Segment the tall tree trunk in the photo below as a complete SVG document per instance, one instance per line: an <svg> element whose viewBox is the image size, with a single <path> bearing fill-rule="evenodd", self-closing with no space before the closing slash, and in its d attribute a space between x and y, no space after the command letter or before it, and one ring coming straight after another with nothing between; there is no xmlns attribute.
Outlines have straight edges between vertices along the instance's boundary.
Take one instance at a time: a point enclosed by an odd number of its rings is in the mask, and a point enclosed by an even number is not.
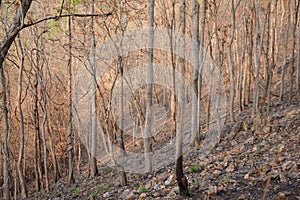
<svg viewBox="0 0 300 200"><path fill-rule="evenodd" d="M119 68L118 70L120 74L121 93L120 102L121 100L120 107L120 120L119 122L120 126L118 130L117 128L117 140L120 152L120 156L122 156L122 157L126 155L125 147L123 138L124 124L124 76L123 77L124 71L124 61L122 55L122 51L119 57ZM120 1L119 4L119 22L121 26L122 30L122 34L126 29L127 23L128 21L127 16L123 16L122 8L124 7L123 2L124 1ZM123 185L127 185L127 177L123 165L118 165L119 169L120 183ZM117 126L116 123L115 126Z"/></svg>
<svg viewBox="0 0 300 200"><path fill-rule="evenodd" d="M260 34L259 17L259 9L258 0L255 0L255 32L254 45L253 49L254 55L254 62L256 70L255 71L255 83L253 95L253 107L252 116L254 117L258 109L259 88L259 81L260 63L260 54L258 53L259 41Z"/></svg>
<svg viewBox="0 0 300 200"><path fill-rule="evenodd" d="M291 71L289 79L290 90L289 91L289 97L288 99L290 105L292 102L292 96L294 80L295 64L296 63L295 60L296 42L297 25L298 21L299 5L300 3L296 1L295 2L294 8L295 7L293 27L293 37L292 54L292 59L291 57L292 62ZM298 56L298 62L300 58Z"/></svg>
<svg viewBox="0 0 300 200"><path fill-rule="evenodd" d="M4 198L5 200L9 200L10 198L10 187L9 164L9 149L8 145L9 131L8 112L7 104L6 87L6 81L4 73L4 71L2 63L0 63L1 76L2 94L2 105L3 119L3 123L4 131L3 129L4 134L3 153L4 153L3 170L3 178L4 180L2 188L3 188L4 194Z"/></svg>
<svg viewBox="0 0 300 200"><path fill-rule="evenodd" d="M204 44L205 27L206 19L206 14L207 0L202 0L202 4L200 4L202 16L201 17L201 22L200 26L201 26L199 41L200 45L199 50L199 67L198 76L197 89L198 87L197 96L197 110L199 123L198 124L198 130L200 134L201 128L200 120L201 116L201 103L202 85L202 70L204 65L205 59Z"/></svg>
<svg viewBox="0 0 300 200"><path fill-rule="evenodd" d="M178 98L177 108L176 119L176 153L175 157L176 161L175 163L176 167L175 168L176 178L178 183L179 189L179 194L185 196L189 195L188 194L188 184L187 179L183 172L183 153L182 149L183 135L183 117L185 97L185 90L183 82L179 82L178 85L178 90L177 94ZM180 18L179 31L181 31L183 35L185 34L186 20L186 2L185 0L181 0L180 3ZM182 75L184 76L185 70L185 57L180 57L178 63L178 72ZM185 49L185 44L184 38L180 38L179 48L183 48L181 50L183 53Z"/></svg>
<svg viewBox="0 0 300 200"><path fill-rule="evenodd" d="M279 100L282 101L283 99L285 83L285 74L286 72L285 68L287 67L288 51L289 32L290 28L291 21L290 16L290 0L287 0L287 23L285 39L284 48L284 60L283 64L281 68L281 80L280 91ZM283 21L285 16L286 16L286 9L284 3L284 1L282 1L282 7L284 10L283 9L282 20L282 26L284 25Z"/></svg>
<svg viewBox="0 0 300 200"><path fill-rule="evenodd" d="M69 49L68 68L68 117L68 123L67 138L68 158L68 181L69 183L73 183L75 182L74 177L74 165L73 161L74 157L73 146L73 132L72 121L73 117L72 110L72 28L71 17L68 17L68 29ZM69 2L68 8L68 12L71 13L71 0Z"/></svg>
<svg viewBox="0 0 300 200"><path fill-rule="evenodd" d="M147 73L146 100L146 112L144 140L144 145L145 167L145 172L152 172L152 155L151 157L152 149L151 139L152 137L152 93L153 71L153 56L154 34L154 0L148 0L148 6L149 28L149 32L148 53L148 58Z"/></svg>
<svg viewBox="0 0 300 200"><path fill-rule="evenodd" d="M297 89L300 90L300 23L298 26L298 54L297 59L298 57L297 62L297 69L296 80L297 84L295 85L297 85ZM299 2L298 3L299 5Z"/></svg>
<svg viewBox="0 0 300 200"><path fill-rule="evenodd" d="M199 5L197 1L196 0L192 0L192 7L193 21L192 38L193 58L194 62L193 67L193 88L196 95L197 97L198 95L198 83L199 63ZM198 146L198 139L199 115L197 107L197 98L193 98L192 103L192 140L193 146Z"/></svg>
<svg viewBox="0 0 300 200"><path fill-rule="evenodd" d="M48 193L49 189L49 180L48 176L47 161L47 152L46 143L45 130L45 126L47 119L47 103L46 90L46 86L47 78L45 77L43 77L44 79L43 83L41 83L41 91L43 98L43 109L44 113L42 123L42 132L41 130L43 144L44 162L44 166L45 180L45 184L46 190Z"/></svg>
<svg viewBox="0 0 300 200"><path fill-rule="evenodd" d="M96 47L94 29L94 19L95 18L91 17L89 23L89 28L91 40L91 52L90 65L93 77L92 86L92 90L91 103L92 103L91 107L92 121L91 146L91 150L90 163L89 161L90 167L90 176L95 176L98 174L96 158L97 138L97 122L96 101L96 87L97 83L96 76L96 65L95 67L96 55L95 49ZM94 13L94 0L92 0L90 5L90 9L92 14Z"/></svg>
<svg viewBox="0 0 300 200"><path fill-rule="evenodd" d="M42 174L40 168L41 163L40 162L40 132L39 121L38 94L38 81L39 61L39 53L37 50L36 55L36 59L34 75L35 80L34 81L34 92L33 96L34 100L33 121L35 130L34 142L35 146L34 150L35 152L35 182L36 192L39 192L41 188L42 182L41 184ZM36 44L37 49L38 48L38 44Z"/></svg>
<svg viewBox="0 0 300 200"><path fill-rule="evenodd" d="M22 54L22 58L21 65L19 69L19 82L18 101L18 108L20 120L20 142L18 159L17 164L17 168L20 184L21 192L21 196L23 199L27 197L26 189L25 184L24 173L23 175L22 165L24 153L24 122L22 106L22 89L23 77L24 59L24 55L23 48L20 41L19 40L20 47Z"/></svg>
<svg viewBox="0 0 300 200"><path fill-rule="evenodd" d="M49 138L50 145L49 143L50 146L51 154L53 164L53 168L54 172L53 171L54 177L54 182L57 183L57 182L61 177L60 172L58 167L58 163L57 159L56 154L55 142L53 138L55 138L55 136L53 136L53 132L51 124L50 125L51 120L49 120L51 119L47 120L47 124L49 136L50 140Z"/></svg>
<svg viewBox="0 0 300 200"><path fill-rule="evenodd" d="M234 116L234 106L235 92L235 88L234 69L234 65L232 56L232 46L235 35L235 11L234 0L231 1L232 17L232 28L231 39L229 44L228 53L229 72L230 74L230 109L229 107L230 115L230 119L232 123L235 121Z"/></svg>
<svg viewBox="0 0 300 200"><path fill-rule="evenodd" d="M270 49L271 55L271 64L269 64L268 69L268 77L266 89L267 91L267 116L271 115L270 114L271 99L271 95L272 71L275 65L275 49L276 33L275 35L276 30L277 18L275 17L273 24L271 20L272 5L272 1L270 1L270 5L269 18L269 25L272 30L268 30L269 32L268 36L271 41L271 51ZM277 16L277 1L275 1L274 10L274 15Z"/></svg>

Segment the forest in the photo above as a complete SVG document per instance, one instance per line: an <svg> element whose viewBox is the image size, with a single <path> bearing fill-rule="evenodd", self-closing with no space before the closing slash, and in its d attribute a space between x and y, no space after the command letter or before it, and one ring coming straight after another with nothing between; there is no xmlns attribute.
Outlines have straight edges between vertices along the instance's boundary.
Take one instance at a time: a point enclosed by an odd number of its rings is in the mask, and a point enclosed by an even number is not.
<svg viewBox="0 0 300 200"><path fill-rule="evenodd" d="M0 100L0 199L16 199L242 199L300 199L300 5L299 0L147 0L50 0L46 1L28 0L0 0Z"/></svg>

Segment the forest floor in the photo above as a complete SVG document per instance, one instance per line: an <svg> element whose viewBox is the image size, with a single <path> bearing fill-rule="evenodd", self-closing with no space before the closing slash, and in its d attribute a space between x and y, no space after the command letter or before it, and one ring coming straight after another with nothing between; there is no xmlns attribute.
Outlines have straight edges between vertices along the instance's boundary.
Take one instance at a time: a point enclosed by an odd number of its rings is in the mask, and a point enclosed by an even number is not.
<svg viewBox="0 0 300 200"><path fill-rule="evenodd" d="M195 149L184 155L184 173L188 177L190 197L186 199L237 199L241 200L246 199L262 199L266 190L266 199L281 199L300 200L300 103L300 97L296 91L292 105L288 105L285 101L271 105L269 120L262 116L251 119L251 108L247 109L236 116L236 123L226 123L222 132L220 141L211 152L204 159L199 159L199 151ZM67 199L181 199L178 195L178 189L174 173L174 163L150 175L128 173L128 186L120 186L118 173L110 167L103 166L99 167L100 175L94 178L88 178L86 174L77 176L76 183L71 185L66 183L66 180L60 180L57 184L52 186L50 192L43 192L38 196L32 197L29 199L54 199L58 200Z"/></svg>

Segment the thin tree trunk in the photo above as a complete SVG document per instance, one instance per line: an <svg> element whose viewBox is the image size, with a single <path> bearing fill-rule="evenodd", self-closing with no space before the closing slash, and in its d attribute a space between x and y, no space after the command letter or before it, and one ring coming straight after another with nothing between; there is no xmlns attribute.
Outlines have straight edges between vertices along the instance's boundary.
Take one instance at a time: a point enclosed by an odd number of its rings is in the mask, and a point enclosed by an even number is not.
<svg viewBox="0 0 300 200"><path fill-rule="evenodd" d="M275 65L275 48L276 34L276 30L277 18L276 16L272 27L272 35L270 35L271 39L272 39L271 44L271 65L267 68L269 68L268 75L267 93L267 116L271 115L270 114L271 98L271 91L272 75L273 74L272 71ZM275 1L274 10L274 15L277 16L277 1ZM269 20L270 22L268 23L271 23L271 13L269 13ZM270 12L272 9L272 4L270 1Z"/></svg>
<svg viewBox="0 0 300 200"><path fill-rule="evenodd" d="M200 44L199 51L199 67L198 76L197 89L198 87L197 96L197 110L199 123L198 124L198 130L200 134L201 128L200 120L201 118L201 103L202 85L202 71L204 64L205 60L204 59L204 36L205 32L206 14L206 8L207 0L202 0L202 4L200 5L201 9L202 16L201 19L201 27L199 40Z"/></svg>
<svg viewBox="0 0 300 200"><path fill-rule="evenodd" d="M41 84L41 90L43 97L43 106L44 114L42 122L42 132L41 130L42 135L44 156L44 166L45 180L45 184L46 190L48 193L49 189L49 180L48 176L47 161L47 150L46 146L45 129L45 125L47 118L47 106L46 89L46 77L44 77L44 83Z"/></svg>
<svg viewBox="0 0 300 200"><path fill-rule="evenodd" d="M117 138L119 147L121 152L121 155L119 156L125 156L126 154L123 138L124 122L124 99L123 94L124 90L123 83L124 85L123 75L124 69L122 56L120 56L119 59L119 68L121 79L121 105L120 112L121 110L120 122L120 126L118 132ZM120 183L123 185L127 185L127 179L126 174L122 165L119 167Z"/></svg>
<svg viewBox="0 0 300 200"><path fill-rule="evenodd" d="M98 173L96 158L97 138L97 123L96 100L96 72L95 59L96 54L95 49L96 45L95 41L94 26L94 18L92 17L91 16L89 24L89 28L91 40L92 49L91 50L91 56L90 65L92 72L93 77L92 86L92 93L91 100L92 106L91 104L92 123L91 144L91 150L90 165L91 177L96 176ZM94 0L92 0L90 5L90 9L92 14L94 13Z"/></svg>
<svg viewBox="0 0 300 200"><path fill-rule="evenodd" d="M196 0L192 0L193 25L192 34L192 38L193 58L194 62L193 69L193 88L196 95L197 97L198 95L198 86L199 56L199 5L197 1ZM192 105L192 140L194 141L191 141L193 145L194 146L198 146L198 130L199 124L199 114L197 108L197 98L193 98Z"/></svg>
<svg viewBox="0 0 300 200"><path fill-rule="evenodd" d="M49 136L50 139L49 140L50 144L48 145L50 145L51 155L53 162L53 167L54 173L53 171L54 177L54 182L57 183L57 182L61 177L58 167L56 155L56 151L55 146L53 140L53 135L52 135L53 133L52 128L50 124L50 121L52 120L47 120L47 124Z"/></svg>
<svg viewBox="0 0 300 200"><path fill-rule="evenodd" d="M293 37L292 54L292 63L290 77L290 81L289 85L290 85L289 97L288 99L290 105L292 102L292 96L294 80L295 64L296 63L295 60L296 41L297 25L298 21L299 5L300 3L296 1L295 2L295 9L294 16L295 14L293 25ZM298 62L300 58L300 57L298 57Z"/></svg>
<svg viewBox="0 0 300 200"><path fill-rule="evenodd" d="M27 196L25 184L24 173L23 175L22 165L24 154L24 122L22 106L22 89L23 77L24 59L24 55L23 48L19 39L20 48L22 53L22 60L21 65L19 69L19 82L18 101L18 108L20 120L20 142L18 159L17 164L17 169L20 183L21 193L21 198L26 198Z"/></svg>
<svg viewBox="0 0 300 200"><path fill-rule="evenodd" d="M144 141L144 145L145 167L145 172L152 172L152 155L151 157L152 149L151 139L152 135L152 108L151 110L152 104L152 96L153 68L153 56L154 34L154 0L148 0L148 6L149 28L149 33L148 54L148 58L147 73L146 100L146 117L145 126Z"/></svg>
<svg viewBox="0 0 300 200"><path fill-rule="evenodd" d="M4 198L5 200L9 200L10 198L10 187L9 164L9 150L8 143L9 131L8 112L7 104L6 87L6 81L4 73L4 71L2 63L0 63L1 76L2 94L2 103L3 121L4 125L3 123L4 131L3 129L4 134L3 153L4 153L3 170L3 177L4 181L3 184Z"/></svg>
<svg viewBox="0 0 300 200"><path fill-rule="evenodd" d="M176 118L176 153L175 157L176 161L175 165L176 165L175 169L176 177L178 183L179 189L179 194L183 196L187 196L188 194L188 184L187 179L183 172L183 153L182 149L183 135L183 117L185 97L184 98L185 91L184 84L179 82L177 95L178 97L177 109ZM179 28L183 35L184 33L185 35L186 19L186 2L185 0L181 0L180 3L180 23ZM178 72L182 75L184 76L185 70L185 57L181 57L179 58L178 67ZM185 44L184 38L181 38L180 43L178 48L182 48L181 51L184 52L185 48Z"/></svg>
<svg viewBox="0 0 300 200"><path fill-rule="evenodd" d="M69 38L68 36L69 42L69 49L68 68L68 117L68 125L67 136L68 164L68 181L69 183L73 183L75 182L74 175L74 166L73 159L74 155L73 148L73 133L72 120L73 116L72 111L72 36L71 17L68 17L68 30ZM70 14L71 10L71 0L69 1L69 5L68 11Z"/></svg>
<svg viewBox="0 0 300 200"><path fill-rule="evenodd" d="M42 179L40 167L40 134L39 121L38 102L38 76L39 56L39 52L37 52L36 55L35 71L34 78L35 76L34 85L34 104L33 117L33 121L35 128L35 134L34 138L35 150L35 182L36 192L39 192L41 188L41 179Z"/></svg>
<svg viewBox="0 0 300 200"><path fill-rule="evenodd" d="M298 54L297 59L298 57L297 62L297 69L296 80L297 84L295 85L297 85L297 89L300 90L300 25L298 25ZM298 3L299 5L299 2Z"/></svg>
<svg viewBox="0 0 300 200"><path fill-rule="evenodd" d="M232 17L232 28L231 39L229 44L228 53L228 58L230 77L230 102L229 106L230 106L229 110L230 114L230 119L232 123L235 121L234 116L234 106L235 92L235 88L234 69L234 65L232 55L232 46L235 35L235 11L234 0L231 1Z"/></svg>
<svg viewBox="0 0 300 200"><path fill-rule="evenodd" d="M290 0L288 0L287 5L287 10L288 14L287 15L287 23L285 39L284 48L284 62L281 69L281 80L280 91L279 100L282 101L283 99L285 83L285 72L286 72L285 68L287 67L288 47L289 33L291 21L290 18ZM284 10L283 9L282 20L282 26L284 25L283 22L284 18L286 14L286 9L284 5L284 1L282 1L282 6Z"/></svg>
<svg viewBox="0 0 300 200"><path fill-rule="evenodd" d="M260 54L258 53L259 41L260 30L259 23L259 15L258 11L259 7L258 4L258 0L255 0L255 31L254 46L254 50L253 48L254 54L254 61L256 70L255 79L255 83L253 95L253 107L252 116L254 117L258 109L259 88L259 81L260 63Z"/></svg>

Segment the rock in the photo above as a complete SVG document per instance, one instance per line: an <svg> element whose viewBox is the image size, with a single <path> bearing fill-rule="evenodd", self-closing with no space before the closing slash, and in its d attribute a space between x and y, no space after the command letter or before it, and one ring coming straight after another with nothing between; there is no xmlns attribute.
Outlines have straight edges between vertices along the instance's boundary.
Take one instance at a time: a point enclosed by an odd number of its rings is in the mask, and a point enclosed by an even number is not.
<svg viewBox="0 0 300 200"><path fill-rule="evenodd" d="M156 197L160 197L160 193L158 192L156 192L151 195L156 198Z"/></svg>
<svg viewBox="0 0 300 200"><path fill-rule="evenodd" d="M177 195L174 190L171 190L167 196L168 197L175 197Z"/></svg>
<svg viewBox="0 0 300 200"><path fill-rule="evenodd" d="M271 129L270 127L264 127L263 130L264 133L270 133Z"/></svg>
<svg viewBox="0 0 300 200"><path fill-rule="evenodd" d="M286 197L285 193L281 192L279 192L278 195L279 198L285 198Z"/></svg>
<svg viewBox="0 0 300 200"><path fill-rule="evenodd" d="M208 195L212 195L217 194L217 186L212 186L210 185L207 192L208 192Z"/></svg>
<svg viewBox="0 0 300 200"><path fill-rule="evenodd" d="M238 200L246 200L246 195L245 194L241 194L237 199Z"/></svg>
<svg viewBox="0 0 300 200"><path fill-rule="evenodd" d="M142 195L141 193L139 197L143 199L147 197L147 194L146 193L142 193Z"/></svg>
<svg viewBox="0 0 300 200"><path fill-rule="evenodd" d="M107 192L103 194L104 199L105 198L109 198L111 195L111 193Z"/></svg>
<svg viewBox="0 0 300 200"><path fill-rule="evenodd" d="M215 170L214 172L213 170L213 175L218 175L222 174L222 171L220 170Z"/></svg>
<svg viewBox="0 0 300 200"><path fill-rule="evenodd" d="M230 164L226 169L226 171L227 173L232 172L233 172L235 168L233 164Z"/></svg>
<svg viewBox="0 0 300 200"><path fill-rule="evenodd" d="M151 182L145 185L145 186L148 191L150 189L152 185L151 186Z"/></svg>
<svg viewBox="0 0 300 200"><path fill-rule="evenodd" d="M128 196L130 194L130 190L128 189L126 189L126 191L125 189L121 195L122 196Z"/></svg>
<svg viewBox="0 0 300 200"><path fill-rule="evenodd" d="M171 175L167 180L169 180L171 182L173 180L174 176L175 175Z"/></svg>
<svg viewBox="0 0 300 200"><path fill-rule="evenodd" d="M249 174L247 174L249 173L245 174L244 179L247 180L249 179Z"/></svg>
<svg viewBox="0 0 300 200"><path fill-rule="evenodd" d="M173 189L175 193L179 193L179 187L177 186L172 189L172 191Z"/></svg>
<svg viewBox="0 0 300 200"><path fill-rule="evenodd" d="M166 186L168 186L172 183L168 180L166 180L164 184Z"/></svg>

